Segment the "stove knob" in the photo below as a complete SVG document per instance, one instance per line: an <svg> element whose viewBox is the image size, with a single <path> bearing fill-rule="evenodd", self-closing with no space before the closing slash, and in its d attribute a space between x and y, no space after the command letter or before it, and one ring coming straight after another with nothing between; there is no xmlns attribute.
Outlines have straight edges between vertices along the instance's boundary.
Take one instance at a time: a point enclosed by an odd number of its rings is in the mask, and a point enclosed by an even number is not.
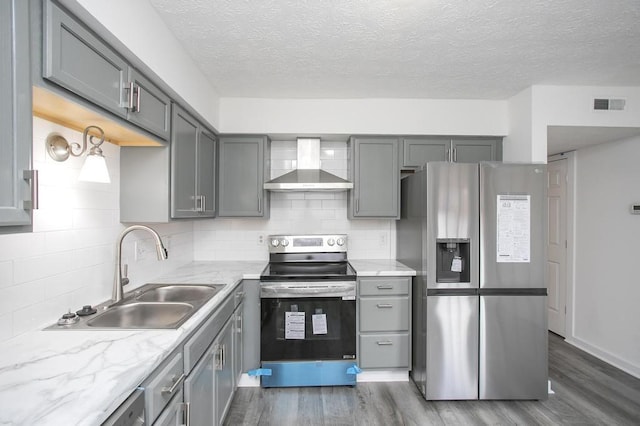
<svg viewBox="0 0 640 426"><path fill-rule="evenodd" d="M341 237L340 236L337 240L337 245L339 246L343 246L345 243L345 239Z"/></svg>
<svg viewBox="0 0 640 426"><path fill-rule="evenodd" d="M283 239L281 242L281 246L283 247L287 247L289 245L289 241L287 239Z"/></svg>
<svg viewBox="0 0 640 426"><path fill-rule="evenodd" d="M333 238L329 238L327 241L327 243L329 246L333 246L335 243L335 242Z"/></svg>
<svg viewBox="0 0 640 426"><path fill-rule="evenodd" d="M278 247L279 245L279 240L275 239L272 239L271 241L271 245L274 247Z"/></svg>

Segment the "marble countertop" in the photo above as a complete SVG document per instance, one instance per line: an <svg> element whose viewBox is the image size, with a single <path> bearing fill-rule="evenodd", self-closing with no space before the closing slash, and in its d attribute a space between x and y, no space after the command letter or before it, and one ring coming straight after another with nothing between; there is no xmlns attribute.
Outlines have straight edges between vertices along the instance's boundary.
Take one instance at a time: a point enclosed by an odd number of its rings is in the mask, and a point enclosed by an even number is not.
<svg viewBox="0 0 640 426"><path fill-rule="evenodd" d="M63 424L94 425L103 422L154 369L218 306L242 279L259 279L266 261L229 261L225 262L193 262L150 282L155 283L204 284L222 283L228 284L180 327L174 330L100 330L34 331L23 334L0 344L0 425L59 425ZM394 260L349 260L359 276L413 276L416 272Z"/></svg>
<svg viewBox="0 0 640 426"><path fill-rule="evenodd" d="M0 344L0 425L60 425L64 424L85 425L101 424L128 396L216 307L235 287L243 279L257 279L266 262L193 262L153 282L158 283L223 283L228 284L180 327L174 330L103 330L35 331L23 334Z"/></svg>
<svg viewBox="0 0 640 426"><path fill-rule="evenodd" d="M355 269L358 276L416 276L416 271L393 259L350 259L349 262L354 269Z"/></svg>

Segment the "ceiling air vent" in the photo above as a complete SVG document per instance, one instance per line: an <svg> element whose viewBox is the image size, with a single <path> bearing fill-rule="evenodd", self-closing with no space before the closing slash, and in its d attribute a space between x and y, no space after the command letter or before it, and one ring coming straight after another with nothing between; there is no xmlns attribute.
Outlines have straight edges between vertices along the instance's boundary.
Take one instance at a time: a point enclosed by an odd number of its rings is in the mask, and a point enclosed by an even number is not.
<svg viewBox="0 0 640 426"><path fill-rule="evenodd" d="M624 110L626 102L625 99L615 99L595 98L593 104L593 110Z"/></svg>

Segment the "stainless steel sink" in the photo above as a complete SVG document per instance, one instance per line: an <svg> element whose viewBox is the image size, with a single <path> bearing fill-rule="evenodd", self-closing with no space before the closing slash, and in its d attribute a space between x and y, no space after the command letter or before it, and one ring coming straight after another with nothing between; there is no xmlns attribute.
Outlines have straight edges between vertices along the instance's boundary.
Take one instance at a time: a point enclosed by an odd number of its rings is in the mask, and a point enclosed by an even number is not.
<svg viewBox="0 0 640 426"><path fill-rule="evenodd" d="M85 317L79 317L77 322L64 325L52 325L46 330L103 329L176 329L185 322L226 285L224 284L197 285L167 284L147 284L127 294L120 302L112 305L110 300L96 307L98 314Z"/></svg>
<svg viewBox="0 0 640 426"><path fill-rule="evenodd" d="M165 285L167 286L156 287L145 291L135 298L139 301L150 302L190 302L210 298L220 290L224 285L205 286L199 285Z"/></svg>
<svg viewBox="0 0 640 426"><path fill-rule="evenodd" d="M136 302L126 304L113 306L109 308L103 313L87 321L88 327L113 328L171 328L178 324L189 314L194 310L194 306L187 303L163 303Z"/></svg>

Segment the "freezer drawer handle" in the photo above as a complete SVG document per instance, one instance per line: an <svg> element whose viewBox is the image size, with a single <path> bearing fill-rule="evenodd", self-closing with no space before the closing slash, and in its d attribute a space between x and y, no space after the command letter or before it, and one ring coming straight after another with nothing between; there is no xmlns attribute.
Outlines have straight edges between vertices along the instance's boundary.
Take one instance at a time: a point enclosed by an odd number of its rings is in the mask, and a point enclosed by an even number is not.
<svg viewBox="0 0 640 426"><path fill-rule="evenodd" d="M376 306L381 309L386 308L393 308L393 306L392 304L380 303L376 305Z"/></svg>
<svg viewBox="0 0 640 426"><path fill-rule="evenodd" d="M391 285L377 285L377 288L380 290L392 290L393 288L393 286Z"/></svg>
<svg viewBox="0 0 640 426"><path fill-rule="evenodd" d="M388 340L384 340L386 341L377 341L377 344L380 346L388 346L393 345L393 342Z"/></svg>

